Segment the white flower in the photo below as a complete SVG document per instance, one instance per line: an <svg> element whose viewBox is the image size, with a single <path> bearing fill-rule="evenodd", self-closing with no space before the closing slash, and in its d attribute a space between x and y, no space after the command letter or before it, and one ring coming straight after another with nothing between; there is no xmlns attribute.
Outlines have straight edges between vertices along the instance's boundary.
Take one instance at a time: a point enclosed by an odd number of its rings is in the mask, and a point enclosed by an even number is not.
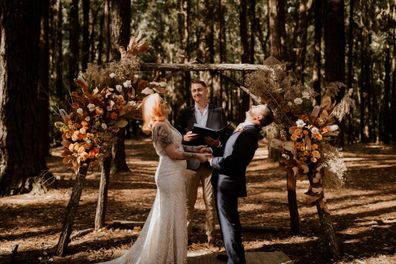
<svg viewBox="0 0 396 264"><path fill-rule="evenodd" d="M103 123L102 122L101 126L105 131L107 128L107 124Z"/></svg>
<svg viewBox="0 0 396 264"><path fill-rule="evenodd" d="M294 101L295 104L298 105L302 104L303 100L300 98L295 98Z"/></svg>
<svg viewBox="0 0 396 264"><path fill-rule="evenodd" d="M131 87L131 80L128 80L124 82L123 85L126 89L127 88Z"/></svg>
<svg viewBox="0 0 396 264"><path fill-rule="evenodd" d="M118 92L122 92L122 88L123 89L121 85L116 85L116 89Z"/></svg>
<svg viewBox="0 0 396 264"><path fill-rule="evenodd" d="M85 119L85 121L89 122L90 120L90 116L87 116Z"/></svg>
<svg viewBox="0 0 396 264"><path fill-rule="evenodd" d="M310 93L307 91L303 91L302 94L302 98L309 99L310 97Z"/></svg>
<svg viewBox="0 0 396 264"><path fill-rule="evenodd" d="M296 122L297 127L303 127L307 124L302 120L300 119L299 118Z"/></svg>
<svg viewBox="0 0 396 264"><path fill-rule="evenodd" d="M110 104L106 107L107 109L107 111L112 111L115 104L114 101L110 100L109 103Z"/></svg>
<svg viewBox="0 0 396 264"><path fill-rule="evenodd" d="M293 104L290 100L287 104L288 106L292 106Z"/></svg>
<svg viewBox="0 0 396 264"><path fill-rule="evenodd" d="M87 106L90 112L93 112L95 109L95 105L91 103L89 104L87 105L89 106Z"/></svg>
<svg viewBox="0 0 396 264"><path fill-rule="evenodd" d="M82 108L78 108L77 111L78 114L82 115L83 113L83 109Z"/></svg>
<svg viewBox="0 0 396 264"><path fill-rule="evenodd" d="M116 76L116 74L114 73L110 73L109 76L111 78L115 78Z"/></svg>
<svg viewBox="0 0 396 264"><path fill-rule="evenodd" d="M319 129L316 127L312 127L311 130L312 133L319 133Z"/></svg>

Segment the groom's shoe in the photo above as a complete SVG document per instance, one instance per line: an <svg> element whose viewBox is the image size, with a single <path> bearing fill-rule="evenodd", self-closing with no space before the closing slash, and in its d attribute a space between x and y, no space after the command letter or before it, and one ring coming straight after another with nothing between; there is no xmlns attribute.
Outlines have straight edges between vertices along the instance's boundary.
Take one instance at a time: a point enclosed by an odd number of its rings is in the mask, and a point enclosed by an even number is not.
<svg viewBox="0 0 396 264"><path fill-rule="evenodd" d="M228 256L225 254L220 254L216 256L216 259L221 261L226 262L228 261Z"/></svg>

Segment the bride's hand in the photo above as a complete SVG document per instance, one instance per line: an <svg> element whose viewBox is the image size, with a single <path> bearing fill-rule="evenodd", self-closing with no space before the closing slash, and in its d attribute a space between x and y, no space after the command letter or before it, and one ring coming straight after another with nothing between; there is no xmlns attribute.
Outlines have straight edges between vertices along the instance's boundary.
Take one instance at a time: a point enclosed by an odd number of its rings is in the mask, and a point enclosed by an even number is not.
<svg viewBox="0 0 396 264"><path fill-rule="evenodd" d="M205 154L197 154L197 159L202 163L208 161L212 156L212 155L207 153Z"/></svg>
<svg viewBox="0 0 396 264"><path fill-rule="evenodd" d="M196 147L197 152L202 153L208 153L212 154L213 152L213 150L209 147L205 145L201 145Z"/></svg>

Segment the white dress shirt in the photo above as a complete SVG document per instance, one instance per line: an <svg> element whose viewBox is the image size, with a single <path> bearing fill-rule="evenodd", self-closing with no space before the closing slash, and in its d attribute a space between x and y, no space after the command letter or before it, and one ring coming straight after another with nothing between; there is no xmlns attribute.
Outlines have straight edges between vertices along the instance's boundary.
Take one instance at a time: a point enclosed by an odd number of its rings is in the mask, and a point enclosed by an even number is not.
<svg viewBox="0 0 396 264"><path fill-rule="evenodd" d="M206 127L206 125L208 117L208 103L204 109L205 110L201 113L197 104L195 104L195 113L196 123L201 126Z"/></svg>

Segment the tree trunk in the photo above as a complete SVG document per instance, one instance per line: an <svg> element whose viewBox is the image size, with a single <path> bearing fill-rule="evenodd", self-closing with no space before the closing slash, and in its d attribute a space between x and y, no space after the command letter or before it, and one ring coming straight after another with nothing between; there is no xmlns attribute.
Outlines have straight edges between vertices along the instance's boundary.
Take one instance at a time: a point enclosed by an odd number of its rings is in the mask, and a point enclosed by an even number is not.
<svg viewBox="0 0 396 264"><path fill-rule="evenodd" d="M63 24L63 9L62 0L58 0L58 13L57 24L56 45L57 48L56 55L56 97L61 101L63 101L65 96L64 95L63 72L63 34L62 30Z"/></svg>
<svg viewBox="0 0 396 264"><path fill-rule="evenodd" d="M325 244L329 247L333 258L337 260L341 257L341 253L336 237L334 228L332 223L330 214L329 214L325 208L325 203L322 199L322 201L316 205L321 225L324 235Z"/></svg>
<svg viewBox="0 0 396 264"><path fill-rule="evenodd" d="M285 0L268 0L269 17L270 47L271 56L273 56L280 60L284 60L286 52L285 43L285 39L286 35L285 30Z"/></svg>
<svg viewBox="0 0 396 264"><path fill-rule="evenodd" d="M111 47L112 45L111 54L111 60L119 60L120 58L119 47L122 46L126 48L129 42L131 33L130 25L131 23L131 0L111 0L111 42L112 40Z"/></svg>
<svg viewBox="0 0 396 264"><path fill-rule="evenodd" d="M360 59L361 65L359 82L360 108L360 141L363 142L367 142L368 140L366 131L366 103L367 99L366 86L366 78L365 74L366 70L366 49L365 51L366 43L364 34L365 34L362 30L360 38Z"/></svg>
<svg viewBox="0 0 396 264"><path fill-rule="evenodd" d="M72 229L74 222L74 218L77 211L85 180L89 165L89 161L85 164L82 164L77 173L76 178L76 182L73 188L70 199L67 206L62 228L62 229L56 250L56 255L60 256L64 256L67 250L67 247L70 241L70 237Z"/></svg>
<svg viewBox="0 0 396 264"><path fill-rule="evenodd" d="M40 174L40 162L43 158L37 138L39 120L38 101L37 91L39 75L38 67L39 55L40 21L41 2L21 1L1 1L0 8L0 88L0 162L1 166L0 173L0 195L16 194L29 191L31 187L32 180Z"/></svg>
<svg viewBox="0 0 396 264"><path fill-rule="evenodd" d="M80 35L79 14L79 0L72 0L70 4L69 23L70 23L69 28L69 47L70 51L69 56L69 87L73 92L76 88L76 84L74 83L74 79L77 78L79 71L79 60L80 62L79 53L79 39Z"/></svg>
<svg viewBox="0 0 396 264"><path fill-rule="evenodd" d="M104 19L105 31L104 29L105 35L104 39L105 37L106 46L105 55L106 59L105 61L107 64L110 60L110 56L112 47L111 32L111 0L104 0Z"/></svg>
<svg viewBox="0 0 396 264"><path fill-rule="evenodd" d="M354 48L353 44L354 30L354 17L353 19L354 11L354 1L356 0L350 0L349 19L348 40L348 63L347 84L347 88L349 89L353 88L353 54ZM354 140L355 135L354 134L353 123L352 114L348 114L348 144L351 144Z"/></svg>
<svg viewBox="0 0 396 264"><path fill-rule="evenodd" d="M105 28L105 22L104 24L105 19L105 15L103 14L104 15L100 15L100 24L98 40L98 45L97 64L100 65L102 64L103 49L103 45L104 39L103 32Z"/></svg>
<svg viewBox="0 0 396 264"><path fill-rule="evenodd" d="M100 185L99 189L97 205L95 219L95 230L99 230L101 228L105 225L105 217L107 206L108 189L110 176L110 170L112 159L111 155L107 157L106 156L102 162L101 160L101 174Z"/></svg>
<svg viewBox="0 0 396 264"><path fill-rule="evenodd" d="M304 0L300 5L299 10L300 16L300 26L301 24L299 31L301 37L299 45L299 71L300 80L303 84L306 81L304 80L305 74L305 64L307 48L307 41L308 21L310 20L312 11L312 6L313 0Z"/></svg>
<svg viewBox="0 0 396 264"><path fill-rule="evenodd" d="M391 89L390 84L391 66L390 59L391 61L390 55L390 51L388 47L385 52L386 53L385 64L385 71L384 92L384 104L383 109L384 107L383 115L384 129L379 131L383 131L382 135L382 139L385 144L389 144L390 142L390 136L392 132L390 128L391 128L390 111L390 95Z"/></svg>
<svg viewBox="0 0 396 264"><path fill-rule="evenodd" d="M248 63L250 58L249 46L248 31L248 27L247 6L247 0L240 0L240 34L241 38L242 54L241 59L242 63ZM242 102L238 111L239 115L238 120L243 120L245 115L245 113L249 108L250 101L249 100L249 96L243 93L242 96ZM244 80L244 75L243 78Z"/></svg>
<svg viewBox="0 0 396 264"><path fill-rule="evenodd" d="M41 170L46 170L47 168L46 163L44 159L45 156L49 155L50 140L49 135L49 0L42 0L41 21L40 49L39 68L38 96L39 123L37 131L38 135L40 152L40 156L42 159L40 163Z"/></svg>
<svg viewBox="0 0 396 264"><path fill-rule="evenodd" d="M83 35L82 50L81 61L82 69L84 72L87 67L88 62L90 53L89 52L90 45L89 32L89 18L90 4L90 0L82 0L83 6L83 22L82 37Z"/></svg>
<svg viewBox="0 0 396 264"><path fill-rule="evenodd" d="M392 133L392 141L396 143L396 29L394 26L391 32L391 38L393 41L393 47L392 64L393 68L392 69L392 80L391 91L392 95L391 100L392 125L391 129ZM392 13L393 21L396 21L396 4L395 2L392 6Z"/></svg>
<svg viewBox="0 0 396 264"><path fill-rule="evenodd" d="M118 50L120 46L127 47L130 39L131 9L131 0L115 0L111 2L111 26L112 32L111 36L112 42L112 53L111 51L112 60L116 60L120 59L120 54ZM114 158L113 171L115 173L122 172L126 172L130 171L126 163L125 144L125 128L121 128L117 135L117 139L113 147Z"/></svg>
<svg viewBox="0 0 396 264"><path fill-rule="evenodd" d="M324 32L325 50L325 74L327 83L337 81L345 83L345 43L344 20L344 0L327 0L324 8L325 14ZM341 132L337 140L337 144L340 146L344 146L344 134L345 122L343 121L339 124ZM342 88L337 94L335 101L340 102L345 93L345 88Z"/></svg>
<svg viewBox="0 0 396 264"><path fill-rule="evenodd" d="M287 174L287 182L288 198L288 202L290 218L290 223L292 234L296 235L300 233L300 223L296 193L296 180L294 176L293 172L288 171Z"/></svg>
<svg viewBox="0 0 396 264"><path fill-rule="evenodd" d="M99 15L99 8L91 8L92 25L89 39L90 45L89 51L90 53L90 57L89 62L94 62L96 58L96 54L99 48L100 45L102 50L103 48L103 43L101 43L101 40L97 41L96 32L100 32L98 33L102 35L103 27L103 15ZM98 22L98 15L99 17L99 27L98 31L95 30L96 26ZM99 46L98 47L98 48L95 47Z"/></svg>
<svg viewBox="0 0 396 264"><path fill-rule="evenodd" d="M314 25L315 23L314 46L313 44L314 49L313 53L314 53L313 76L313 86L314 90L317 94L316 98L317 104L320 104L321 100L321 56L322 26L322 1L320 0L314 0Z"/></svg>

